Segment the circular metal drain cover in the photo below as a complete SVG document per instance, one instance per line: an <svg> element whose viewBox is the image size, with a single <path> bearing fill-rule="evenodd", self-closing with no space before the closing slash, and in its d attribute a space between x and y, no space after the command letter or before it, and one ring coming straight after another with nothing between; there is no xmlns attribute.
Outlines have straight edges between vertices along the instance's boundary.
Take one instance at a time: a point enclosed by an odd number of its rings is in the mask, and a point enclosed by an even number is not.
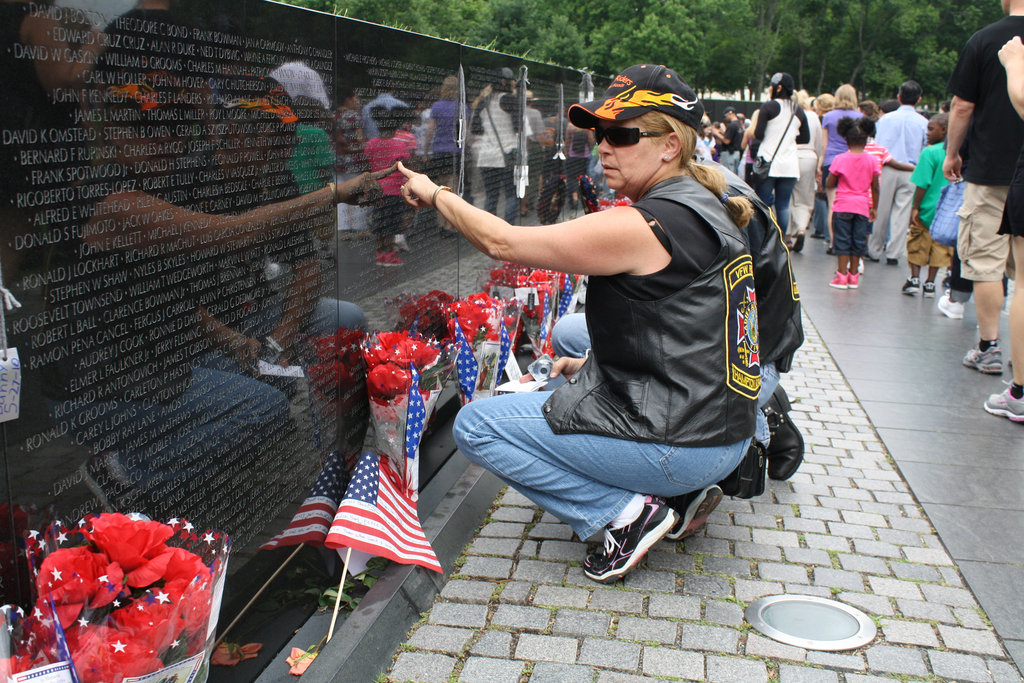
<svg viewBox="0 0 1024 683"><path fill-rule="evenodd" d="M806 595L777 595L760 598L751 603L745 611L745 619L764 635L783 643L811 650L826 651L837 651L855 649L873 641L877 631L875 623L862 612L848 605L832 600Z"/></svg>

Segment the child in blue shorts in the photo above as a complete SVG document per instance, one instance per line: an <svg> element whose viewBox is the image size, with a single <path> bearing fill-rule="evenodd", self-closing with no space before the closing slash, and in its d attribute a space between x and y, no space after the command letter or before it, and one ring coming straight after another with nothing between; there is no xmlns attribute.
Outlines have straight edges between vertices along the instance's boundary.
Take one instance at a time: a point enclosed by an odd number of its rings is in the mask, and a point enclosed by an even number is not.
<svg viewBox="0 0 1024 683"><path fill-rule="evenodd" d="M881 171L878 159L865 151L867 140L875 134L875 123L867 117L855 119L846 116L837 123L837 133L846 140L850 150L835 157L829 169L826 187L837 188L833 209L833 252L838 258L837 271L829 286L839 289L856 289L859 285L858 266L861 258L867 255L867 237L869 233L869 223L875 221L879 191L879 178Z"/></svg>

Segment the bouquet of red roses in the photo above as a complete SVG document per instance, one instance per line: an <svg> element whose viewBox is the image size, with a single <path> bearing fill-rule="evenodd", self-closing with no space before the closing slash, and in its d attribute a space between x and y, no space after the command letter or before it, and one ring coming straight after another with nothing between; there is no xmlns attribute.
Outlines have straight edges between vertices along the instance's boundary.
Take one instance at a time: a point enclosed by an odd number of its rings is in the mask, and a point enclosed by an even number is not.
<svg viewBox="0 0 1024 683"><path fill-rule="evenodd" d="M476 399L490 396L500 380L514 345L519 321L520 304L490 297L483 293L477 293L451 303L446 307L447 323L450 336L458 347L456 365L458 370L460 394L464 404Z"/></svg>
<svg viewBox="0 0 1024 683"><path fill-rule="evenodd" d="M374 446L379 454L386 456L415 501L419 485L419 444L437 399L451 374L451 349L435 341L400 332L378 332L375 337L367 340L363 346L363 354L367 367L367 382Z"/></svg>
<svg viewBox="0 0 1024 683"><path fill-rule="evenodd" d="M139 515L106 513L87 517L71 528L55 523L43 533L29 531L27 548L37 594L33 616L55 633L57 656L64 652L73 665L74 680L83 683L135 683L144 679L185 683L205 681L214 636L230 545L227 535L211 530L199 535L188 522L175 519L164 525ZM54 654L40 651L44 658L54 662Z"/></svg>

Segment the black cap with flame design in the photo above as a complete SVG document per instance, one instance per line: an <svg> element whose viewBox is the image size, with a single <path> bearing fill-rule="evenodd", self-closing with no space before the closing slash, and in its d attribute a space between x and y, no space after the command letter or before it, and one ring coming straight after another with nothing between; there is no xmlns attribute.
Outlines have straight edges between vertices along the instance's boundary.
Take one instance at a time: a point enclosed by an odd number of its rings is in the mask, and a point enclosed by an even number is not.
<svg viewBox="0 0 1024 683"><path fill-rule="evenodd" d="M673 117L698 131L705 110L693 89L672 70L662 65L643 64L629 67L616 77L602 98L589 102L572 105L567 112L573 126L585 129L594 129L599 121L620 121L637 117L649 111L659 111Z"/></svg>

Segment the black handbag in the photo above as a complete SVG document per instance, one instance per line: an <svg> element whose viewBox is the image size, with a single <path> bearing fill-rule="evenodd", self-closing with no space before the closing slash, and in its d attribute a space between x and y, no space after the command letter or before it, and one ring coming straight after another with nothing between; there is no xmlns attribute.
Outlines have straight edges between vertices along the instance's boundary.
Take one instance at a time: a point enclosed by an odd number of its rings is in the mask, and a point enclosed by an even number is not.
<svg viewBox="0 0 1024 683"><path fill-rule="evenodd" d="M767 456L764 448L757 440L752 440L750 447L737 467L730 475L718 483L724 495L744 499L752 498L763 494L766 486L767 470Z"/></svg>
<svg viewBox="0 0 1024 683"><path fill-rule="evenodd" d="M766 160L760 157L754 159L750 172L750 183L755 186L760 185L768 179L772 163L772 161Z"/></svg>
<svg viewBox="0 0 1024 683"><path fill-rule="evenodd" d="M793 108L790 119L780 138L779 142L772 156L772 160L766 160L759 156L755 157L751 166L750 177L750 184L756 187L766 181L769 177L770 170L775 157L778 152L795 115L795 110Z"/></svg>

